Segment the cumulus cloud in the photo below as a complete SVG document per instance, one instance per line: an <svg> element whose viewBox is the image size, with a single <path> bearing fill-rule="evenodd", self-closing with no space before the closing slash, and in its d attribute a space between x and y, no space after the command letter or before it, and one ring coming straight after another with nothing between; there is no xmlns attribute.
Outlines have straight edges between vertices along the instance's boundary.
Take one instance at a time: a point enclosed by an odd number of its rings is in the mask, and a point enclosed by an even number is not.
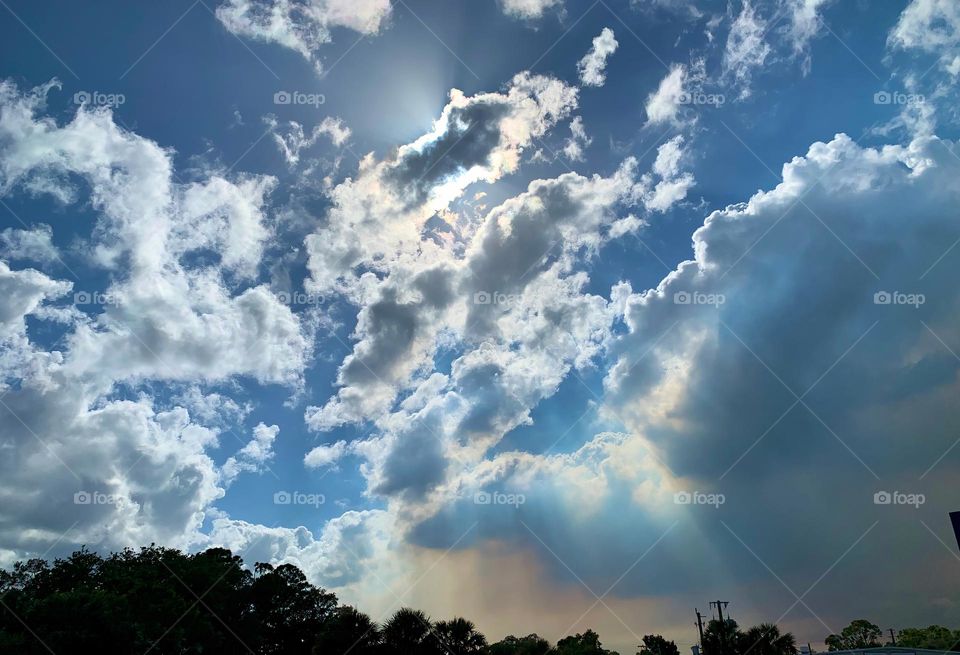
<svg viewBox="0 0 960 655"><path fill-rule="evenodd" d="M612 29L605 27L598 36L593 39L591 48L578 64L579 77L583 86L601 87L605 81L605 71L607 60L616 50L618 45Z"/></svg>
<svg viewBox="0 0 960 655"><path fill-rule="evenodd" d="M99 544L108 547L155 542L186 546L212 504L223 495L221 474L206 451L216 446L220 419L213 399L194 392L184 401L208 427L194 421L185 406L157 400L148 384L227 382L239 377L297 386L308 355L308 339L297 317L264 286L255 282L267 236L262 204L275 183L271 177L236 175L229 179L213 170L193 184L174 183L170 153L153 142L117 127L109 111L81 108L65 125L38 114L50 85L24 94L8 81L0 85L0 193L9 194L24 188L32 193L52 193L58 201L73 202L80 194L72 185L83 179L97 219L87 249L93 263L104 267L106 286L83 288L29 269L13 270L0 263L4 295L0 368L3 372L0 440L11 455L5 458L1 495L18 494L23 501L0 518L0 534L6 547L17 552L41 552L56 542ZM267 460L275 429L260 426L251 442L227 464L227 478ZM56 351L37 345L23 318L60 321L65 332ZM237 420L245 411L230 400L218 408ZM62 298L73 289L76 306L64 306ZM133 393L116 393L122 383Z"/></svg>
<svg viewBox="0 0 960 655"><path fill-rule="evenodd" d="M294 0L228 0L216 8L216 16L227 30L240 36L267 43L275 43L297 52L314 65L319 73L323 69L317 54L318 48L332 40L331 30L340 27L347 28L365 35L376 35L390 16L392 6L389 0L308 0L301 2Z"/></svg>
<svg viewBox="0 0 960 655"><path fill-rule="evenodd" d="M534 139L543 135L576 107L578 90L552 78L522 72L514 77L504 92L467 96L457 89L451 91L450 100L429 133L399 148L395 156L378 162L370 154L363 159L356 177L347 180L330 191L333 205L326 224L306 239L312 290L323 293L340 290L354 297L361 291L360 279L352 271L360 264L369 270L383 272L427 249L438 262L449 259L441 245L421 242L421 232L427 221L461 195L468 186L479 181L491 183L516 170L522 153Z"/></svg>
<svg viewBox="0 0 960 655"><path fill-rule="evenodd" d="M279 427L275 425L267 426L261 422L254 428L253 438L234 455L227 459L222 468L222 473L225 484L229 484L242 472L259 472L265 469L268 462L274 458L273 444L279 432Z"/></svg>
<svg viewBox="0 0 960 655"><path fill-rule="evenodd" d="M563 0L498 0L504 13L515 18L526 19L536 19L541 17L549 9L555 7L562 7Z"/></svg>
<svg viewBox="0 0 960 655"><path fill-rule="evenodd" d="M307 453L304 459L304 464L309 468L320 468L334 466L346 453L348 449L345 441L341 440L332 444L319 446L313 449Z"/></svg>
<svg viewBox="0 0 960 655"><path fill-rule="evenodd" d="M778 584L742 544L756 551L779 575L814 580L879 520L889 527L870 534L847 564L854 575L867 574L905 543L939 562L950 558L919 522L941 521L952 501L941 489L955 483L955 472L933 464L953 446L954 403L960 366L953 354L960 345L949 325L960 301L952 283L949 247L957 230L952 210L960 194L957 144L927 136L904 146L863 148L842 134L785 164L780 185L712 214L694 235L694 259L680 264L654 288L636 292L621 284L606 301L573 288L569 302L597 302L580 317L609 313L591 329L622 319L625 331L602 339L609 358L600 413L625 425L624 432L602 433L570 453L488 452L498 435L527 420L529 410L572 372L554 331L518 330L537 313L497 310L499 333L516 345L501 349L495 340L456 360L449 375L430 376L431 398L417 398L388 421L386 436L357 448L369 454L374 490L400 501L413 543L441 549L468 531L461 548L478 548L486 541L521 545L537 554L549 575L575 585L557 559L578 563L577 576L602 589L615 582L624 597L683 593L728 580L713 567L720 560L746 594L777 599ZM934 592L911 590L914 573L906 571L890 582L911 603L911 616L943 615L934 598L951 594L949 581L934 582ZM927 494L927 505L900 514L873 504L873 493L882 488L912 489ZM829 581L815 611L831 624L849 620L843 580ZM726 505L705 512L676 503L674 493L695 489L725 495ZM679 141L662 150L653 170L670 177L682 160ZM637 544L637 534L666 540L643 565L622 576L649 543ZM524 495L518 507L476 504L475 493ZM571 281L554 267L531 283L543 297L547 282ZM823 537L812 544L805 536L810 521L824 527ZM514 208L508 234L521 233L523 211ZM801 483L815 469L822 482L811 489ZM590 558L602 534L605 558ZM882 610L881 600L864 606L864 611ZM802 544L803 557L783 543ZM506 271L495 283L517 277ZM555 295L544 304L563 306ZM702 534L714 535L705 549ZM486 234L476 248L492 243Z"/></svg>
<svg viewBox="0 0 960 655"><path fill-rule="evenodd" d="M48 225L41 224L29 229L6 228L0 232L0 257L11 260L27 260L43 264L50 264L59 260L59 252L52 242L52 228Z"/></svg>

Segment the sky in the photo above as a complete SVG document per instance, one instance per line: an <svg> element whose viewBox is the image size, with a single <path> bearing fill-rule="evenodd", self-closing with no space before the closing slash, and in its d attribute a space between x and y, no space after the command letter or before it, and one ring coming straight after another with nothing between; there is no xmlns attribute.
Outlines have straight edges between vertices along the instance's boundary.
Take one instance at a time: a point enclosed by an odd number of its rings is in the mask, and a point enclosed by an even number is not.
<svg viewBox="0 0 960 655"><path fill-rule="evenodd" d="M957 78L960 73L960 6L951 0L175 0L158 3L1 0L0 48L0 563L66 555L82 545L102 552L154 543L191 550L224 545L248 561L294 562L314 581L380 620L402 605L420 607L436 619L467 615L491 640L534 631L552 640L593 627L607 646L628 653L645 633L662 633L686 650L695 642L694 610L723 599L741 625L775 621L815 647L857 617L887 628L955 623L960 599L960 561L947 512L959 509L960 374L960 159Z"/></svg>

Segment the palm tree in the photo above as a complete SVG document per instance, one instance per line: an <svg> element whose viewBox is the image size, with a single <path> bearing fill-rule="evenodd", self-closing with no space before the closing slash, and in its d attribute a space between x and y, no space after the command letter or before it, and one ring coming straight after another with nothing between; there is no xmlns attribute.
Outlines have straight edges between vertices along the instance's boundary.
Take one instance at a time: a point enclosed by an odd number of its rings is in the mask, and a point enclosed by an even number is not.
<svg viewBox="0 0 960 655"><path fill-rule="evenodd" d="M452 620L437 622L434 627L434 633L442 651L448 655L467 655L485 652L487 642L483 634L478 631L472 622L458 616Z"/></svg>
<svg viewBox="0 0 960 655"><path fill-rule="evenodd" d="M408 608L401 608L387 621L382 630L382 636L386 652L392 655L423 655L437 651L436 644L436 639L432 637L433 626L429 618L421 611Z"/></svg>
<svg viewBox="0 0 960 655"><path fill-rule="evenodd" d="M317 637L313 650L314 655L324 655L330 653L345 653L349 651L352 655L376 655L379 651L381 639L380 631L375 623L365 614L350 606L339 606L329 620L325 622Z"/></svg>
<svg viewBox="0 0 960 655"><path fill-rule="evenodd" d="M774 624L762 623L747 630L741 638L741 655L796 655L797 650L794 636L790 632L781 634L778 627Z"/></svg>

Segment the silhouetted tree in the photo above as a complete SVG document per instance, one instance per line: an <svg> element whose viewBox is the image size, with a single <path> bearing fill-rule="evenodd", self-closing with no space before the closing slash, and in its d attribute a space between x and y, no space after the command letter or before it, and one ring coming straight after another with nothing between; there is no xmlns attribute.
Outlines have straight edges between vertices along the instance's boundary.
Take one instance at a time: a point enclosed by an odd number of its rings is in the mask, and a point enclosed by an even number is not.
<svg viewBox="0 0 960 655"><path fill-rule="evenodd" d="M421 611L408 608L400 608L383 626L382 633L385 650L390 655L426 655L439 652L436 639L432 633L432 624L429 618Z"/></svg>
<svg viewBox="0 0 960 655"><path fill-rule="evenodd" d="M467 655L481 653L485 651L487 644L486 638L479 632L471 621L459 617L448 621L439 621L434 626L434 635L438 640L441 652L451 655Z"/></svg>
<svg viewBox="0 0 960 655"><path fill-rule="evenodd" d="M250 598L259 633L262 639L259 653L266 655L309 655L312 646L325 621L331 617L336 607L336 596L310 585L303 573L294 565L284 564L275 568L268 564L256 564L255 569L256 575L250 587Z"/></svg>
<svg viewBox="0 0 960 655"><path fill-rule="evenodd" d="M779 628L775 624L763 623L748 629L740 638L740 655L796 655L797 651L795 637L790 633L781 634Z"/></svg>
<svg viewBox="0 0 960 655"><path fill-rule="evenodd" d="M612 651L603 649L597 633L589 629L583 633L566 637L560 640L553 651L558 655L619 655Z"/></svg>
<svg viewBox="0 0 960 655"><path fill-rule="evenodd" d="M365 614L350 606L341 606L335 610L333 614L322 626L316 640L313 650L313 655L337 655L349 652L352 655L375 655L381 651L382 639L378 626Z"/></svg>
<svg viewBox="0 0 960 655"><path fill-rule="evenodd" d="M702 645L704 655L738 655L742 634L736 621L726 617L722 623L717 619L710 619L704 631Z"/></svg>
<svg viewBox="0 0 960 655"><path fill-rule="evenodd" d="M932 625L925 628L905 628L899 631L897 638L897 646L928 649L960 651L960 630L954 630L938 625Z"/></svg>
<svg viewBox="0 0 960 655"><path fill-rule="evenodd" d="M679 650L675 642L666 639L660 635L645 635L642 639L642 643L640 646L640 650L636 655L679 655Z"/></svg>
<svg viewBox="0 0 960 655"><path fill-rule="evenodd" d="M549 642L545 639L534 633L523 637L516 637L512 635L506 637L500 641L490 645L487 652L491 655L546 655L551 649Z"/></svg>
<svg viewBox="0 0 960 655"><path fill-rule="evenodd" d="M880 640L883 634L878 626L864 619L853 620L839 635L831 634L824 640L830 651L877 647L881 645Z"/></svg>

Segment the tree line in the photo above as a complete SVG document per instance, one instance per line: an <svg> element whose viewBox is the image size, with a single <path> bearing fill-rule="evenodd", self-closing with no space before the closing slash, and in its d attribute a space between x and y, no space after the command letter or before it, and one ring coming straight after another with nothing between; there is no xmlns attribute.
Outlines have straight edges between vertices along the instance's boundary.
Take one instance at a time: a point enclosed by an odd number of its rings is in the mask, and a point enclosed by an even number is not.
<svg viewBox="0 0 960 655"><path fill-rule="evenodd" d="M865 619L856 619L838 634L832 634L826 637L825 642L830 651L847 650L891 646L928 649L944 651L960 651L960 630L954 630L938 625L932 625L925 628L902 628L890 639L886 639L879 626Z"/></svg>
<svg viewBox="0 0 960 655"><path fill-rule="evenodd" d="M214 548L192 554L153 545L135 550L130 548L104 557L85 549L51 562L39 558L17 563L9 571L0 569L0 654L79 653L152 655L218 653L247 653L269 655L619 655L603 647L598 634L592 630L562 638L555 645L536 634L509 636L491 644L471 621L461 617L435 621L421 611L402 607L381 624L352 606L340 604L335 594L311 584L298 566L256 563L251 571L228 549ZM703 655L797 655L795 638L771 624L761 624L742 631L734 620L708 622L702 640ZM855 621L840 634L826 638L831 650L880 645L880 629L867 621ZM933 626L925 629L902 630L897 644L955 650L960 633ZM680 655L676 643L653 633L643 637L636 655Z"/></svg>

